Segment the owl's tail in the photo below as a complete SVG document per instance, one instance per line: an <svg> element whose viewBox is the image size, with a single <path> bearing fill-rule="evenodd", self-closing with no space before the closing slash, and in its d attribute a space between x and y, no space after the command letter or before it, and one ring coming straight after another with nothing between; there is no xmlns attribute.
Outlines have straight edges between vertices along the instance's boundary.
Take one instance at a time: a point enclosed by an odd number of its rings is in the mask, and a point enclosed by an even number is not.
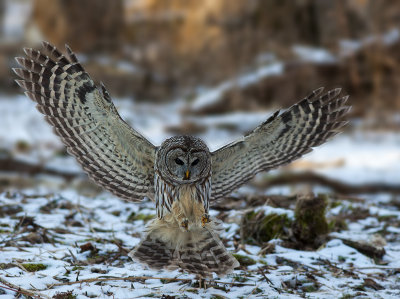
<svg viewBox="0 0 400 299"><path fill-rule="evenodd" d="M171 228L164 225L161 220L156 219L149 227L147 234L135 249L129 253L129 256L138 261L145 264L154 269L171 269L180 268L204 278L211 277L213 272L219 275L225 275L231 273L239 264L237 260L228 252L219 238L215 233L212 227L200 228L197 230L186 232L181 231L178 227Z"/></svg>

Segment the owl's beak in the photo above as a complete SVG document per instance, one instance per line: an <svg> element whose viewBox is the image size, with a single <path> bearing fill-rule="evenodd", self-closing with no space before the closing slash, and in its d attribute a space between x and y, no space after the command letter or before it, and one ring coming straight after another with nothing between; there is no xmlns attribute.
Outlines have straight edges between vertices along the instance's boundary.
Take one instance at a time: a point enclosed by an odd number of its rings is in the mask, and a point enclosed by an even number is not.
<svg viewBox="0 0 400 299"><path fill-rule="evenodd" d="M186 180L190 178L190 172L188 169L185 173L185 178L184 179Z"/></svg>

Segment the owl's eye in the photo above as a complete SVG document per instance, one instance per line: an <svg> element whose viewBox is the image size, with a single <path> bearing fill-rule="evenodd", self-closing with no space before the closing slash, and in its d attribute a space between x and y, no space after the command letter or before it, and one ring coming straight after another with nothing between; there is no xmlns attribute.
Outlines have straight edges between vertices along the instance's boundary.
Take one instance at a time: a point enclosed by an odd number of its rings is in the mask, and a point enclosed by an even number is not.
<svg viewBox="0 0 400 299"><path fill-rule="evenodd" d="M199 159L195 159L191 164L193 166L197 165L199 163Z"/></svg>
<svg viewBox="0 0 400 299"><path fill-rule="evenodd" d="M176 164L180 165L184 165L184 163L180 158L176 158L175 161Z"/></svg>

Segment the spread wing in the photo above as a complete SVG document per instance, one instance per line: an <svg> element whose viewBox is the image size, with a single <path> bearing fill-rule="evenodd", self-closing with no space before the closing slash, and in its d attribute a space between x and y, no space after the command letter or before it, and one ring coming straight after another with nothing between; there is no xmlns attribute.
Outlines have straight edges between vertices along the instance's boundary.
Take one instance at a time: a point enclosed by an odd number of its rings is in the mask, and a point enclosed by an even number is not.
<svg viewBox="0 0 400 299"><path fill-rule="evenodd" d="M15 73L24 80L15 80L19 85L26 90L26 95L37 103L37 109L45 115L45 119L54 127L54 131L66 146L69 153L75 156L86 173L98 184L119 197L133 201L141 200L145 196L151 196L154 192L154 166L156 147L128 125L120 116L103 84L99 87L95 85L93 81L80 64L72 51L66 46L67 56L62 55L56 48L48 43L43 42L44 52L31 49L24 49L27 58L17 57L17 61L23 68L14 69Z"/></svg>
<svg viewBox="0 0 400 299"><path fill-rule="evenodd" d="M212 190L211 199L215 200L229 194L251 178L259 172L269 170L288 163L311 151L313 147L317 146L323 143L329 138L338 133L339 129L348 122L341 120L351 107L344 106L349 96L339 97L340 89L334 89L321 96L323 88L320 88L281 114L278 111L271 117L242 139L223 147L212 153Z"/></svg>

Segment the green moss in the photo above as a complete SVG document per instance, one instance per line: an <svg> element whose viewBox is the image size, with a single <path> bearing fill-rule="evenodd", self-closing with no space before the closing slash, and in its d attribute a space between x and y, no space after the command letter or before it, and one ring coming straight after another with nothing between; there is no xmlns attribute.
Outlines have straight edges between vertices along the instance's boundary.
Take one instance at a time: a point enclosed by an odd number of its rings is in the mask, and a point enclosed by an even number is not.
<svg viewBox="0 0 400 299"><path fill-rule="evenodd" d="M309 284L304 286L303 286L302 290L306 293L313 292L315 292L319 290L319 288L317 284Z"/></svg>
<svg viewBox="0 0 400 299"><path fill-rule="evenodd" d="M116 210L116 211L111 212L111 214L118 217L119 215L120 217L121 211Z"/></svg>
<svg viewBox="0 0 400 299"><path fill-rule="evenodd" d="M85 268L81 266L74 266L71 270L71 271L84 270Z"/></svg>
<svg viewBox="0 0 400 299"><path fill-rule="evenodd" d="M329 232L329 228L327 220L325 216L325 212L327 205L327 201L326 196L320 195L317 197L309 197L299 198L296 204L295 215L295 222L293 226L293 232L297 240L310 245L316 245L315 242L318 237L326 234Z"/></svg>
<svg viewBox="0 0 400 299"><path fill-rule="evenodd" d="M44 270L48 267L47 266L43 264L26 263L22 264L22 266L29 272L34 272Z"/></svg>
<svg viewBox="0 0 400 299"><path fill-rule="evenodd" d="M307 229L311 225L313 225L313 229L319 232L328 232L328 227L327 222L325 216L325 210L326 204L324 203L317 206L313 206L305 207L305 205L299 205L296 207L295 214L296 223L298 223L303 229Z"/></svg>
<svg viewBox="0 0 400 299"><path fill-rule="evenodd" d="M284 228L286 228L290 227L290 222L286 214L277 214L273 213L273 214L266 215L261 224L260 232L261 240L266 242L272 239L274 239L280 237L280 235L284 234Z"/></svg>
<svg viewBox="0 0 400 299"><path fill-rule="evenodd" d="M23 140L18 140L15 145L17 151L22 152L28 152L31 148L30 144L27 141Z"/></svg>
<svg viewBox="0 0 400 299"><path fill-rule="evenodd" d="M156 216L152 214L140 214L142 213L137 214L134 212L133 212L128 216L127 221L128 222L132 222L138 220L144 220L142 221L146 222L153 219Z"/></svg>
<svg viewBox="0 0 400 299"><path fill-rule="evenodd" d="M268 264L265 260L261 259L260 258L259 262L264 265L268 265Z"/></svg>
<svg viewBox="0 0 400 299"><path fill-rule="evenodd" d="M258 288L257 288L251 293L254 294L259 294L263 293L262 289Z"/></svg>
<svg viewBox="0 0 400 299"><path fill-rule="evenodd" d="M241 266L248 266L256 264L256 261L253 259L247 256L242 255L238 254L232 254L238 261L239 262Z"/></svg>
<svg viewBox="0 0 400 299"><path fill-rule="evenodd" d="M174 280L166 279L160 279L160 282L164 284L172 283L176 282Z"/></svg>
<svg viewBox="0 0 400 299"><path fill-rule="evenodd" d="M287 235L287 230L291 225L291 221L286 214L280 214L274 213L265 215L263 211L257 212L252 211L244 215L243 224L243 234L245 238L245 242L249 244L257 244L264 243L277 238Z"/></svg>
<svg viewBox="0 0 400 299"><path fill-rule="evenodd" d="M73 293L72 289L71 291L63 292L58 292L51 298L56 299L73 299L77 298L77 295L73 294Z"/></svg>
<svg viewBox="0 0 400 299"><path fill-rule="evenodd" d="M347 226L346 220L338 217L336 217L330 220L328 225L329 231L338 231L347 230L348 228L348 224Z"/></svg>
<svg viewBox="0 0 400 299"><path fill-rule="evenodd" d="M15 267L16 267L16 265L11 263L0 263L0 270L4 270L9 269Z"/></svg>
<svg viewBox="0 0 400 299"><path fill-rule="evenodd" d="M243 283L249 280L247 277L239 275L237 275L233 277L233 280L237 282L241 282Z"/></svg>
<svg viewBox="0 0 400 299"><path fill-rule="evenodd" d="M256 217L257 213L253 211L251 211L246 214L245 215L245 220L247 220L251 221L252 220Z"/></svg>
<svg viewBox="0 0 400 299"><path fill-rule="evenodd" d="M338 200L340 201L331 201L330 206L330 208L335 208L342 205L342 201Z"/></svg>

